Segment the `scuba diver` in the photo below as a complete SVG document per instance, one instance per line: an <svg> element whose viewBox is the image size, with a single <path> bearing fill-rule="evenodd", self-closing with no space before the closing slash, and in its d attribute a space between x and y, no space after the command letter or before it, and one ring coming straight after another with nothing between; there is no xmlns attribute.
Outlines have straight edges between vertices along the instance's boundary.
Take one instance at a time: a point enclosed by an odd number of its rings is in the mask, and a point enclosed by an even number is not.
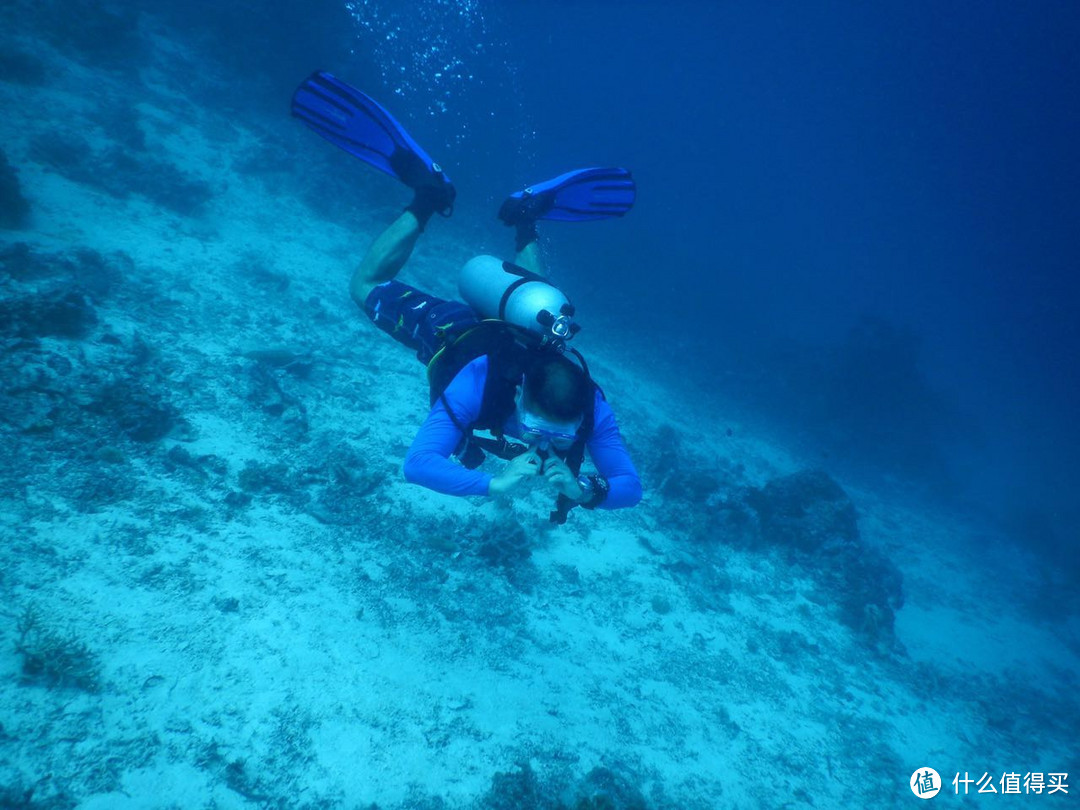
<svg viewBox="0 0 1080 810"><path fill-rule="evenodd" d="M612 509L634 506L641 498L641 482L620 435L614 414L580 354L567 344L580 327L573 321L574 309L564 294L546 281L538 253L537 220L585 221L623 215L633 206L636 190L629 172L619 168L583 168L511 194L501 206L498 217L517 232L515 262L477 255L464 266L458 283L464 302L443 300L396 280L432 215L450 216L457 191L443 170L387 111L366 95L320 70L301 83L292 100L292 113L324 139L406 184L415 194L408 206L374 241L351 278L350 295L377 327L414 351L428 369L431 409L405 456L405 479L445 494L487 496L511 493L528 478L541 478L557 497L551 521L562 524L573 507ZM489 453L508 461L495 475L477 469ZM581 474L586 451L597 473Z"/></svg>

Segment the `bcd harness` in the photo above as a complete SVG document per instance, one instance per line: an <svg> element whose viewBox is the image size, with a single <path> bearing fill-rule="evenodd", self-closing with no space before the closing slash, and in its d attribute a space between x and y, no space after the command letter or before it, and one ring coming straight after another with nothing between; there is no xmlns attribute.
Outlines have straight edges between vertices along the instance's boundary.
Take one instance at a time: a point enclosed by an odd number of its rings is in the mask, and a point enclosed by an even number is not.
<svg viewBox="0 0 1080 810"><path fill-rule="evenodd" d="M503 427L516 409L517 388L533 363L545 352L561 351L546 344L541 336L502 320L483 320L468 329L441 349L427 365L431 407L441 401L450 419L463 435L463 440L454 453L466 468L474 469L482 463L487 452L508 461L527 451L527 445L507 439ZM488 369L479 417L471 424L465 425L453 411L445 395L446 388L458 373L469 363L485 354L488 358ZM595 420L595 392L603 393L590 377L584 358L575 349L563 349L576 357L589 383L591 393L575 440L568 450L561 452L550 450L565 461L574 476L578 476L583 463L586 445L593 432ZM557 524L565 523L568 513L577 503L560 493L550 521ZM495 438L474 436L476 430L488 430Z"/></svg>

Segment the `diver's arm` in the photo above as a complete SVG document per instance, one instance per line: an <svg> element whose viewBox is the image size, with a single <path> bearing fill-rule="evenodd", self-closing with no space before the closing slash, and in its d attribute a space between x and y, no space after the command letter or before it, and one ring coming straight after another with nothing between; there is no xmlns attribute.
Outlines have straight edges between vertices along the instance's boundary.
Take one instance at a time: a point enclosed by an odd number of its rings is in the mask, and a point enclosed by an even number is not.
<svg viewBox="0 0 1080 810"><path fill-rule="evenodd" d="M407 480L441 493L460 496L489 494L492 475L475 470L467 469L450 458L463 439L463 434L446 409L441 398L432 408L409 448L404 464L404 475ZM451 382L445 392L445 400L450 406L458 423L465 426L472 424L479 416L487 372L487 357L482 357L468 364Z"/></svg>
<svg viewBox="0 0 1080 810"><path fill-rule="evenodd" d="M434 406L412 442L405 459L403 470L406 480L441 493L458 496L488 494L492 475L475 470L469 470L449 458L460 443L463 435L450 418L441 401Z"/></svg>
<svg viewBox="0 0 1080 810"><path fill-rule="evenodd" d="M609 488L608 495L595 507L601 509L614 509L632 507L642 499L642 488L640 479L620 435L614 412L598 392L596 398L593 434L587 444L589 454L600 476L606 480Z"/></svg>

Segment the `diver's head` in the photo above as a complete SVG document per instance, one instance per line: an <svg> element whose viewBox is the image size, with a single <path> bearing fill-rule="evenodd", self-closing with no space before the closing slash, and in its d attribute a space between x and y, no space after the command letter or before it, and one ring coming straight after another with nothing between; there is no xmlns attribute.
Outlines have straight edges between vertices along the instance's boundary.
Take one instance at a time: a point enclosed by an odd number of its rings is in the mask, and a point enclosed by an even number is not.
<svg viewBox="0 0 1080 810"><path fill-rule="evenodd" d="M583 421L592 393L592 386L582 368L561 354L546 353L531 365L525 375L517 403L523 438L534 444L547 444L558 449L567 449L574 441Z"/></svg>

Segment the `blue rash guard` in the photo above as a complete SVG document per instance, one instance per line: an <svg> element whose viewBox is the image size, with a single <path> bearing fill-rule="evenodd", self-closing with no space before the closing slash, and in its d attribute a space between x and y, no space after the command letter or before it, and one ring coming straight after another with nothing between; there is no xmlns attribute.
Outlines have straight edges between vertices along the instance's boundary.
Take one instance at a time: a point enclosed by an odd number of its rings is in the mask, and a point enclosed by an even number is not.
<svg viewBox="0 0 1080 810"><path fill-rule="evenodd" d="M409 448L404 464L404 475L408 481L442 493L459 496L488 494L492 475L478 470L470 470L450 459L462 440L463 434L453 422L440 398L432 408ZM588 454L600 475L607 480L610 489L606 499L596 508L613 509L635 506L641 499L642 491L640 480L621 438L613 411L597 390L595 404L594 429L586 444ZM488 368L488 357L483 356L467 364L454 378L445 390L445 398L460 423L466 425L474 424L480 415ZM510 417L503 430L507 436L520 439L520 429L516 419Z"/></svg>

